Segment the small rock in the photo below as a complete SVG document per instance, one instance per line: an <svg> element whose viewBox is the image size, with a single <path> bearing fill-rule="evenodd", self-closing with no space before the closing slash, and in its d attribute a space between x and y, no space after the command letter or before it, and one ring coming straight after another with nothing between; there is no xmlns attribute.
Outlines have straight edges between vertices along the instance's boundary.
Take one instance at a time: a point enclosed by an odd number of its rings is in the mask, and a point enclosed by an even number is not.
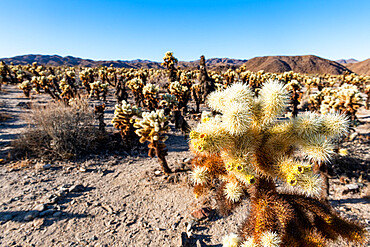
<svg viewBox="0 0 370 247"><path fill-rule="evenodd" d="M153 173L157 176L161 175L161 171L157 170Z"/></svg>
<svg viewBox="0 0 370 247"><path fill-rule="evenodd" d="M355 193L359 193L360 191L360 186L357 184L348 184L346 185L347 189L343 190L342 194L344 195L350 193L350 192L354 194Z"/></svg>
<svg viewBox="0 0 370 247"><path fill-rule="evenodd" d="M79 171L82 172L86 172L88 170L84 167L80 167Z"/></svg>
<svg viewBox="0 0 370 247"><path fill-rule="evenodd" d="M191 216L195 218L197 220L201 220L209 217L211 212L212 212L210 208L206 207L204 208L202 208L195 211L191 213Z"/></svg>
<svg viewBox="0 0 370 247"><path fill-rule="evenodd" d="M38 218L33 221L33 225L35 228L39 228L43 225L45 220L42 218Z"/></svg>
<svg viewBox="0 0 370 247"><path fill-rule="evenodd" d="M74 185L69 188L69 192L79 192L83 191L85 187L81 184L76 184L78 185Z"/></svg>
<svg viewBox="0 0 370 247"><path fill-rule="evenodd" d="M355 190L359 189L359 185L357 184L347 184L346 187L350 190Z"/></svg>
<svg viewBox="0 0 370 247"><path fill-rule="evenodd" d="M35 206L33 210L37 211L41 211L40 212L45 210L46 208L45 204L39 204Z"/></svg>
<svg viewBox="0 0 370 247"><path fill-rule="evenodd" d="M45 164L45 166L44 164L42 168L45 169L50 169L51 168L51 164Z"/></svg>
<svg viewBox="0 0 370 247"><path fill-rule="evenodd" d="M32 214L27 214L24 218L25 221L31 221L36 217Z"/></svg>
<svg viewBox="0 0 370 247"><path fill-rule="evenodd" d="M60 217L62 214L62 212L58 211L57 213L56 211L53 215L53 217Z"/></svg>

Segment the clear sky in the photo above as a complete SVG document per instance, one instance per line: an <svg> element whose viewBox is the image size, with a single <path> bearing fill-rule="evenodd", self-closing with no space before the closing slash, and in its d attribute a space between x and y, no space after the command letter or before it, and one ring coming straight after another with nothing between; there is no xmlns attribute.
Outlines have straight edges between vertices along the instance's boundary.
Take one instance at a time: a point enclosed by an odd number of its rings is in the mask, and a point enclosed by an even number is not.
<svg viewBox="0 0 370 247"><path fill-rule="evenodd" d="M0 58L27 54L68 55L99 60L122 60L145 59L161 61L166 51L174 51L174 56L183 61L197 60L202 54L207 58L222 57L249 59L256 56L277 55L306 55L311 54L334 60L342 58L354 58L360 60L370 58L370 0L295 0L290 1L244 0L212 1L206 0L166 1L147 0L127 1L69 0L65 1L55 0L0 0Z"/></svg>

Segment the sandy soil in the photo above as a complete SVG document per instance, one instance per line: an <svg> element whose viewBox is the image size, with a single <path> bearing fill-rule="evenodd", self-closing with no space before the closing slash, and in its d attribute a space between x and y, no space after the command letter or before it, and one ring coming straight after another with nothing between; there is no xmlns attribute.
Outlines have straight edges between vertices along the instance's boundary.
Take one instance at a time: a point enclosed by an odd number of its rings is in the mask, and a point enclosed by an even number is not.
<svg viewBox="0 0 370 247"><path fill-rule="evenodd" d="M203 206L205 199L195 199L188 179L189 171L184 171L171 176L166 176L159 171L159 163L155 160L135 151L130 153L124 152L102 155L93 155L74 161L46 163L34 160L27 160L3 164L0 168L0 246L172 246L222 246L222 237L226 234L236 231L248 213L248 202L244 203L229 217L221 217L213 210L207 220L197 221L190 214ZM356 128L359 135L342 145L350 151L347 157L337 157L332 164L336 175L330 180L331 188L330 202L341 214L370 227L369 161L370 157L368 136L370 127L368 122ZM48 99L46 95L37 95L31 100L23 98L21 91L12 86L3 86L5 91L0 93L0 110L10 113L12 118L0 124L0 158L6 158L9 142L25 129L26 124L19 114L30 110L20 107L19 102L45 103ZM172 130L168 141L169 151L168 162L173 169L180 168L185 170L189 167L188 162L192 156L188 149L187 143L178 131ZM106 123L110 123L114 104L113 100L108 102ZM363 111L361 120L369 121L369 111ZM341 241L329 246L352 246L345 242ZM206 205L215 209L215 202L211 199ZM191 239L185 237L188 228L192 233Z"/></svg>

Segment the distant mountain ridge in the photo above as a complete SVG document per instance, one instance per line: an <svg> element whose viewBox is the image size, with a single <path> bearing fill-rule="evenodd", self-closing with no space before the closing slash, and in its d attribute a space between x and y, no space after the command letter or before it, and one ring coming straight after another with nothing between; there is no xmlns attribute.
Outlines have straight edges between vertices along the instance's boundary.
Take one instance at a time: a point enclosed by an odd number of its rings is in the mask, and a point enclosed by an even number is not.
<svg viewBox="0 0 370 247"><path fill-rule="evenodd" d="M270 56L256 57L248 60L244 59L216 58L205 59L208 70L226 70L230 68L237 68L244 64L248 70L255 71L263 70L269 72L279 73L289 71L308 74L329 74L338 75L346 72L366 73L370 73L370 62L362 63L369 60L361 62L351 63L353 59L343 59L342 64L337 62L312 55L305 55L301 56ZM113 61L98 61L70 56L63 57L58 55L35 55L32 54L0 59L5 62L24 65L36 62L43 65L50 66L74 66L87 67L110 66L111 64L115 67L124 68L145 68L164 69L160 62L138 59L130 61L117 60ZM193 61L179 61L178 66L182 69L197 69L199 66L199 60ZM347 63L343 64L345 60Z"/></svg>
<svg viewBox="0 0 370 247"><path fill-rule="evenodd" d="M7 58L0 59L7 63L13 63L16 65L22 65L31 64L36 61L39 64L47 66L78 66L89 67L106 66L110 66L111 64L115 67L124 68L145 68L164 69L160 62L156 62L148 60L144 60L138 59L129 61L117 60L104 61L104 60L97 61L89 59L84 59L76 57L70 56L63 57L58 55L35 55L32 54L28 55L24 55ZM246 60L223 58L212 58L206 60L206 65L211 69L224 69L238 67L248 60ZM178 65L182 69L194 69L198 68L199 64L199 59L198 60L188 62L184 61L179 61Z"/></svg>
<svg viewBox="0 0 370 247"><path fill-rule="evenodd" d="M1 60L7 63L13 62L16 65L20 64L21 65L31 64L36 61L39 64L47 66L76 66L87 67L110 66L112 63L114 67L125 68L153 68L158 69L163 68L160 63L154 62L147 60L140 60L140 59L129 61L123 61L119 60L111 61L97 61L89 59L84 59L76 57L70 56L63 57L58 55L35 55L31 54L29 55L25 55L17 56L9 58L0 59Z"/></svg>
<svg viewBox="0 0 370 247"><path fill-rule="evenodd" d="M351 58L349 59L344 59L336 60L336 62L337 62L344 65L347 64L355 63L359 62L358 60Z"/></svg>

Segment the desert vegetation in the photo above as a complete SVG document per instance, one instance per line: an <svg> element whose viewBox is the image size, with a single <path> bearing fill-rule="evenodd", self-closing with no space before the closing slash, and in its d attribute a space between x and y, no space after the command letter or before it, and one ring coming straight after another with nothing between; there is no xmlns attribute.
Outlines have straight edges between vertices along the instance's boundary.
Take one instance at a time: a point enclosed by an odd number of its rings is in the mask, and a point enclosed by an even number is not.
<svg viewBox="0 0 370 247"><path fill-rule="evenodd" d="M174 52L167 52L163 58L165 69L145 69L117 68L113 66L79 67L46 66L35 63L26 65L0 64L0 82L17 88L30 103L30 111L26 115L27 128L11 142L11 148L3 161L10 167L17 163L32 160L36 162L67 162L86 159L91 155L104 156L146 155L156 160L159 172L169 184L182 179L186 185L193 187L194 199L203 205L211 205L213 200L217 200L216 214L226 218L240 206L247 217L240 227L239 232L224 237L223 245L229 247L246 246L330 246L331 242L340 238L360 244L366 244L366 230L364 224L347 219L337 213L329 201L330 185L329 176L342 176L332 172L338 157L348 156L348 151L340 145L360 135L368 146L368 136L356 133L355 128L364 124L358 114L369 108L369 90L370 76L345 73L341 75L319 74L304 74L291 71L282 73L252 72L241 66L237 68L214 71L206 68L205 59L202 55L198 69L180 69ZM174 143L169 141L174 133L181 135L181 143L191 151L191 157L180 168L168 161ZM368 168L364 167L361 183L366 184L368 180ZM192 234L187 234L182 241L183 247L191 242ZM45 98L46 104L36 104L34 99L37 95Z"/></svg>

